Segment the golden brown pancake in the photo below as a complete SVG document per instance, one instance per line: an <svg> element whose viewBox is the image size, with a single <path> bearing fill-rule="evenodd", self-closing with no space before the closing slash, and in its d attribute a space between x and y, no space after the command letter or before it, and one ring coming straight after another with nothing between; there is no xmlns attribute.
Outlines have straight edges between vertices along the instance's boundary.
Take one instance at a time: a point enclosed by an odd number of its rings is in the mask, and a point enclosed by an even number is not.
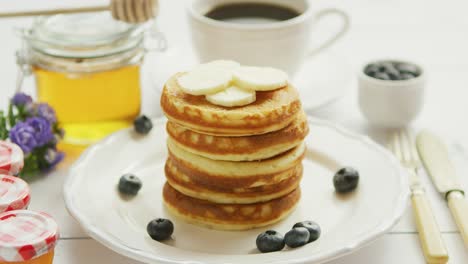
<svg viewBox="0 0 468 264"><path fill-rule="evenodd" d="M204 182L205 185L219 185L233 187L247 188L276 183L283 179L291 176L289 170L300 164L305 154L305 144L303 143L293 149L272 158L260 161L245 161L241 162L225 161L219 161L213 160L185 151L173 144L169 137L167 142L169 153L169 158L175 163L179 170L181 170L187 175L193 179L197 179L198 182Z"/></svg>
<svg viewBox="0 0 468 264"><path fill-rule="evenodd" d="M284 196L270 201L252 204L218 204L203 200L192 198L179 192L166 183L163 189L163 195L164 203L169 211L176 216L188 222L219 230L247 230L272 224L279 221L291 213L300 199L300 189L298 188Z"/></svg>
<svg viewBox="0 0 468 264"><path fill-rule="evenodd" d="M173 143L183 150L208 158L216 160L237 161L251 161L267 159L287 151L299 145L307 135L309 131L308 121L305 113L301 111L290 125L280 130L264 134L252 136L236 137L217 136L202 134L188 129L173 122L167 122L167 131Z"/></svg>
<svg viewBox="0 0 468 264"><path fill-rule="evenodd" d="M167 117L171 121L192 130L205 134L232 136L257 135L279 130L287 126L294 120L301 109L301 105L297 91L290 85L273 91L261 92L257 92L257 98L255 102L245 106L229 108L212 104L207 101L204 96L194 96L183 92L177 84L176 79L182 73L178 73L169 79L164 88L161 98L161 106Z"/></svg>
<svg viewBox="0 0 468 264"><path fill-rule="evenodd" d="M282 181L292 177L298 173L297 171L298 167L302 163L298 162L295 166L280 172L275 173L251 175L247 177L228 177L198 170L192 167L188 164L172 156L169 156L166 165L177 168L183 178L183 180L214 191L223 192L228 192L234 189L239 192L243 190L247 189L276 184Z"/></svg>
<svg viewBox="0 0 468 264"><path fill-rule="evenodd" d="M276 183L248 188L229 188L221 183L212 182L208 185L204 185L203 182L197 181L187 175L174 164L171 159L168 159L165 168L165 173L168 183L176 190L188 196L199 199L210 201L216 203L221 203L225 204L234 203L245 204L262 202L267 201L286 195L298 187L301 179L303 171L302 164L300 164L290 170L291 176L284 179Z"/></svg>

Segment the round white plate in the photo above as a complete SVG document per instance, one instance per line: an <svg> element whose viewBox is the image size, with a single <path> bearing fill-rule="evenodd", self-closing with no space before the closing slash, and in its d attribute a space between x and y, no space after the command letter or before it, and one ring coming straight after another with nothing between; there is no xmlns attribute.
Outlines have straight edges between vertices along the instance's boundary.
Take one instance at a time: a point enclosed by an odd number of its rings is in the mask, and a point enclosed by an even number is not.
<svg viewBox="0 0 468 264"><path fill-rule="evenodd" d="M131 129L120 131L88 149L74 165L64 187L65 202L68 210L90 236L116 252L137 260L149 263L269 263L318 263L349 253L385 234L398 220L406 207L409 189L405 173L389 152L364 137L355 135L327 122L310 119L310 134L306 140L308 150L304 163L304 173L302 186L302 198L296 210L285 220L272 226L248 231L227 232L207 229L179 221L163 209L161 189L165 181L163 168L167 153L165 143L165 119L154 120L154 127L148 136L138 136ZM315 242L294 250L286 249L280 252L261 254L256 250L255 241L257 235L268 229L274 229L285 234L297 221L314 220L322 226L322 237ZM342 196L335 194L332 182L333 174L342 166L352 166L359 170L361 176L358 189L353 193ZM160 217L173 219L175 227L174 238L164 244L151 240L145 231L148 221ZM128 172L134 173L142 179L143 186L136 198L129 200L123 200L115 189L121 175Z"/></svg>
<svg viewBox="0 0 468 264"><path fill-rule="evenodd" d="M342 96L353 82L353 73L350 66L343 56L331 50L326 50L307 59L294 77L292 82L299 92L301 96L301 101L304 108L308 113L316 111L334 102ZM150 59L147 68L151 70L147 74L156 88L156 92L161 93L164 83L176 72L187 70L193 67L197 62L192 53L176 47L168 50L164 53L155 54L154 58Z"/></svg>

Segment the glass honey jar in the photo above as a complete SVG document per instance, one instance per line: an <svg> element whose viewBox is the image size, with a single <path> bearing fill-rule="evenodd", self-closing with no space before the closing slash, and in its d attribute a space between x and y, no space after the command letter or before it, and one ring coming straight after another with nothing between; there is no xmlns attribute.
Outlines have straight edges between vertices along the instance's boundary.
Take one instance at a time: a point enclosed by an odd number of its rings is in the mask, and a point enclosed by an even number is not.
<svg viewBox="0 0 468 264"><path fill-rule="evenodd" d="M152 50L162 50L166 47L162 34L146 34L149 32L154 33L154 22L148 22L144 24L129 24L113 20L109 12L66 15L58 15L47 17L40 17L35 20L31 28L20 31L24 42L24 47L17 54L21 77L32 73L35 78L38 101L49 103L55 109L58 120L66 132L64 142L68 144L85 146L91 144L117 130L129 126L140 111L141 97L140 71L145 54L148 50L146 40L150 37L157 46Z"/></svg>
<svg viewBox="0 0 468 264"><path fill-rule="evenodd" d="M51 216L45 213L25 210L15 210L6 212L0 214L0 264L52 264L53 262L55 247L59 238L59 232L57 223Z"/></svg>
<svg viewBox="0 0 468 264"><path fill-rule="evenodd" d="M0 214L8 211L17 210L27 209L29 205L31 198L30 190L29 186L25 181L20 178L13 176L0 174Z"/></svg>

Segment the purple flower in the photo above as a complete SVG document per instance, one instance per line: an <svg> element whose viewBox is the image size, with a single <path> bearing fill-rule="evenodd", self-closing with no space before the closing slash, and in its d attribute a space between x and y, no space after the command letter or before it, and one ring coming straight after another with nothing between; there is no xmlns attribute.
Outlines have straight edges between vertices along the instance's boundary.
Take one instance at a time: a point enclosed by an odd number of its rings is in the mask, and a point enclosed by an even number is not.
<svg viewBox="0 0 468 264"><path fill-rule="evenodd" d="M42 146L52 141L54 137L50 123L42 117L33 117L28 119L24 122L19 122L10 130L9 135L12 142L20 146L22 150L26 153L30 153L34 148Z"/></svg>
<svg viewBox="0 0 468 264"><path fill-rule="evenodd" d="M10 130L9 135L9 137L11 141L19 146L25 153L26 154L31 152L34 148L38 146L38 143L35 136L35 129L27 123L25 122L19 122Z"/></svg>
<svg viewBox="0 0 468 264"><path fill-rule="evenodd" d="M40 103L35 106L35 111L37 116L45 119L51 124L53 124L57 122L56 114L53 108L52 108L46 103Z"/></svg>
<svg viewBox="0 0 468 264"><path fill-rule="evenodd" d="M41 117L31 117L33 118L28 118L25 123L34 129L34 137L37 143L37 146L42 146L48 143L54 139L54 136L51 125L47 120Z"/></svg>
<svg viewBox="0 0 468 264"><path fill-rule="evenodd" d="M65 156L63 152L58 152L57 150L50 148L49 150L48 148L45 154L45 159L49 165L48 169L52 169L54 167L60 162L63 160L64 156Z"/></svg>
<svg viewBox="0 0 468 264"><path fill-rule="evenodd" d="M31 96L28 95L24 93L18 92L20 93L16 93L11 99L11 103L16 106L23 106L31 104L33 100L32 100Z"/></svg>

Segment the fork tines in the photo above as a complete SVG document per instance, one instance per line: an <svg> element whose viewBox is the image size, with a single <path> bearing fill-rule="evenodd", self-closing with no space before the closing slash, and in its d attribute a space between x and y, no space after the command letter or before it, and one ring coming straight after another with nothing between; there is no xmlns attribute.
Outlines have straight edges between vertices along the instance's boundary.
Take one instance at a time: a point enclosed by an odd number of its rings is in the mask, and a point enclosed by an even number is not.
<svg viewBox="0 0 468 264"><path fill-rule="evenodd" d="M415 167L419 166L419 158L413 138L410 132L406 129L402 129L402 130L395 132L392 136L389 147L395 155L405 166L410 167Z"/></svg>

